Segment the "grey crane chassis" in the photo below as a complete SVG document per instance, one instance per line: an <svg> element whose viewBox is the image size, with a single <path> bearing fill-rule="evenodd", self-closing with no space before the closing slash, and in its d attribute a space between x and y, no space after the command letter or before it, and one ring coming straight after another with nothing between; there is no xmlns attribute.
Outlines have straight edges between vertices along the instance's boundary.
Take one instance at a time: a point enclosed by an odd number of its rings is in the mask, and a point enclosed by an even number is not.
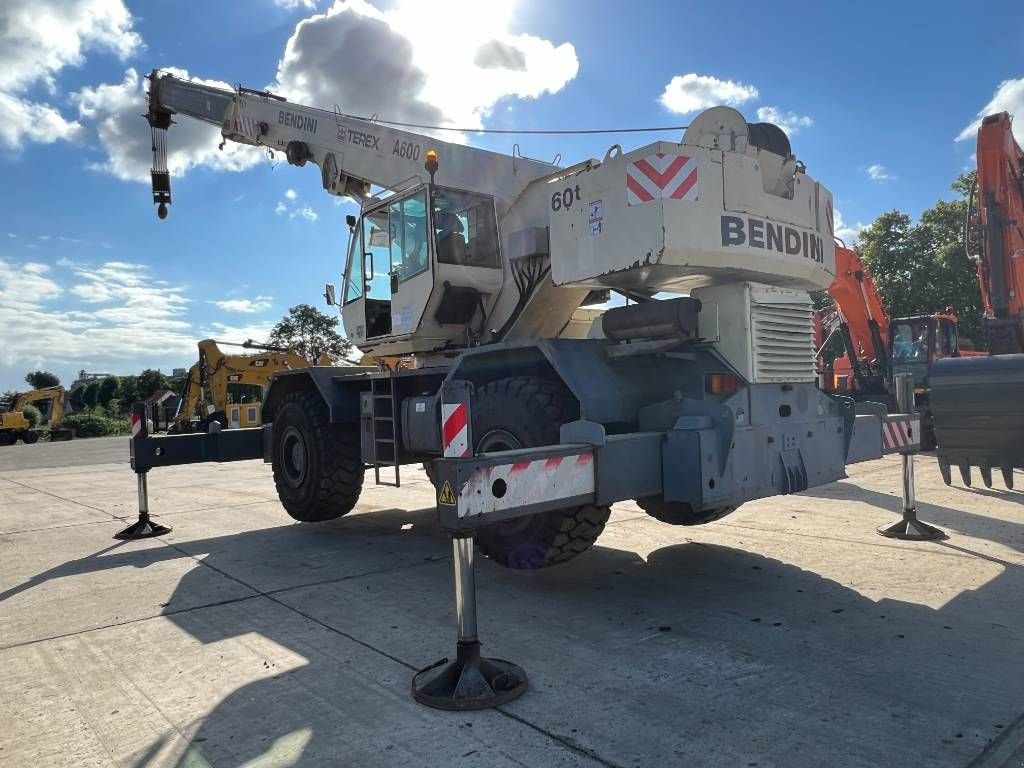
<svg viewBox="0 0 1024 768"><path fill-rule="evenodd" d="M292 165L319 165L327 193L361 198L362 216L353 224L341 300L347 334L366 353L411 363L386 369L317 367L277 374L265 395L262 429L132 440L132 464L137 473L168 464L261 457L272 465L281 502L296 520L315 521L337 518L355 507L367 468L399 478L400 465L425 462L436 486L441 525L452 532L475 531L484 553L511 567L539 567L568 560L594 543L614 502L632 498L659 521L688 525L716 520L750 499L799 491L844 478L846 465L916 442L913 417L823 393L815 387L809 291L827 287L835 270L831 194L798 164L781 129L747 123L733 110L718 107L696 118L680 143L658 142L627 153L614 146L606 156L564 169L411 134L355 118L294 105L270 95L212 88L153 73L149 117L156 134L178 113L217 124L226 139L282 150ZM591 292L605 288L633 297L638 303L608 310L593 324L579 322L579 309ZM170 204L170 181L158 158L154 168L154 202ZM895 429L905 435L903 446L882 439ZM663 291L689 295L653 301ZM371 184L389 191L370 197Z"/></svg>

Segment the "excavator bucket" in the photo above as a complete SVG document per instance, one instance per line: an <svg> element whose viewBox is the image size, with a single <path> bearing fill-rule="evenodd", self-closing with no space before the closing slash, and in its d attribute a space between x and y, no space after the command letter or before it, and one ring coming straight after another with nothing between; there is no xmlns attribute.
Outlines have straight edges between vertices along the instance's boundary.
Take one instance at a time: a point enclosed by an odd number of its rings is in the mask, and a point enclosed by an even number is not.
<svg viewBox="0 0 1024 768"><path fill-rule="evenodd" d="M991 487L993 469L999 470L1007 488L1014 488L1014 470L1024 470L1024 354L951 358L936 361L930 371L930 403L938 445L937 453L941 472L946 485L952 482L952 467L958 468L963 483L968 486L972 484L971 467L978 467L985 486Z"/></svg>

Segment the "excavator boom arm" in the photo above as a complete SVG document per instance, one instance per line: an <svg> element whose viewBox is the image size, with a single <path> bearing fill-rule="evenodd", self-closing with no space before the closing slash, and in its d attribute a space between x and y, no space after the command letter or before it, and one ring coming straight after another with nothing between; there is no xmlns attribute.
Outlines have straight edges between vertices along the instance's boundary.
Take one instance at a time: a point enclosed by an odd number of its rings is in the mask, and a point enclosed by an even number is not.
<svg viewBox="0 0 1024 768"><path fill-rule="evenodd" d="M979 252L977 256L979 283L984 305L990 346L995 354L1024 352L1024 223L1024 152L1014 139L1011 116L1004 112L984 117L979 128L977 144L977 193L976 197Z"/></svg>

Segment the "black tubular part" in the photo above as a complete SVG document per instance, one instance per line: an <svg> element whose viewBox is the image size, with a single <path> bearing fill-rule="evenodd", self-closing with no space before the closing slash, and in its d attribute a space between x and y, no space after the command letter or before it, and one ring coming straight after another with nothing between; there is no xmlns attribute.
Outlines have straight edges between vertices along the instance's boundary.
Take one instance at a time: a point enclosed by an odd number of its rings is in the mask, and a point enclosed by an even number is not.
<svg viewBox="0 0 1024 768"><path fill-rule="evenodd" d="M937 453L943 477L947 484L951 482L950 466L957 466L965 484L971 485L970 467L979 467L984 481L990 485L992 469L1000 470L1008 486L1012 487L1014 469L1024 469L1024 354L962 357L938 360L932 366L929 377L931 414L938 446Z"/></svg>
<svg viewBox="0 0 1024 768"><path fill-rule="evenodd" d="M610 507L586 505L541 513L481 528L476 535L477 547L498 564L515 569L536 569L568 561L591 548L602 531L610 513ZM470 409L474 437L479 447L493 430L502 430L512 435L520 444L509 448L558 444L560 426L577 418L577 407L564 385L536 377L514 377L494 381L477 390Z"/></svg>
<svg viewBox="0 0 1024 768"><path fill-rule="evenodd" d="M602 316L602 328L606 337L614 341L641 338L650 339L673 338L689 339L698 335L698 317L701 307L701 301L688 297L680 298L636 304L609 309Z"/></svg>
<svg viewBox="0 0 1024 768"><path fill-rule="evenodd" d="M330 424L328 408L316 390L292 391L284 397L277 411L273 424L273 476L280 500L291 517L302 522L320 522L337 518L349 512L356 504L361 493L364 471L360 450L358 424ZM303 454L298 462L304 466L298 476L287 471L285 460L294 461L293 447Z"/></svg>

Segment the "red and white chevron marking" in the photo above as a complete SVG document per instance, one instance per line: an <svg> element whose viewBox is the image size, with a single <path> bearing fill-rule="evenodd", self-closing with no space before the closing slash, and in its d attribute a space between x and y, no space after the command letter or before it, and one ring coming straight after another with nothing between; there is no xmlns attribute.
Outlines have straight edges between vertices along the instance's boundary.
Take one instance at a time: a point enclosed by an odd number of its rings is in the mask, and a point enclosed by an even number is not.
<svg viewBox="0 0 1024 768"><path fill-rule="evenodd" d="M484 467L477 470L461 490L458 500L458 517L474 516L521 506L591 494L596 490L593 453L587 453Z"/></svg>
<svg viewBox="0 0 1024 768"><path fill-rule="evenodd" d="M143 425L143 420L139 413L132 412L131 417L131 437L133 440L142 436L144 424Z"/></svg>
<svg viewBox="0 0 1024 768"><path fill-rule="evenodd" d="M694 201L698 199L699 185L699 171L697 158L680 155L672 155L657 153L629 163L626 169L627 203L631 206L643 204L659 199L668 199Z"/></svg>
<svg viewBox="0 0 1024 768"><path fill-rule="evenodd" d="M443 456L447 458L458 458L470 455L469 438L468 409L465 403L457 404L442 404L442 434Z"/></svg>
<svg viewBox="0 0 1024 768"><path fill-rule="evenodd" d="M240 114L236 114L234 121L234 129L236 133L253 140L258 139L261 135L261 130L259 121L253 118Z"/></svg>
<svg viewBox="0 0 1024 768"><path fill-rule="evenodd" d="M889 417L882 424L882 442L884 451L896 451L912 449L919 446L919 419L908 416Z"/></svg>

